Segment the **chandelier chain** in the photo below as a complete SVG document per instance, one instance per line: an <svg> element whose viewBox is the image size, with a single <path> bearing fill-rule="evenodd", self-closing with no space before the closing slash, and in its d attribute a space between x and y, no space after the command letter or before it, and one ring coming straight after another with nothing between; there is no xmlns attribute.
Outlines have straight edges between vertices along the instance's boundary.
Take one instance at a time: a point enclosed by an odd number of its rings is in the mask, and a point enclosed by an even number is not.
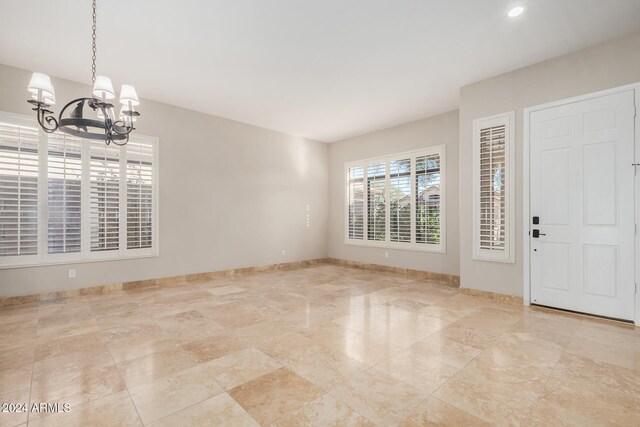
<svg viewBox="0 0 640 427"><path fill-rule="evenodd" d="M92 5L93 9L92 17L93 21L92 30L92 84L95 84L96 76L96 50L97 52L96 44L96 0L94 0Z"/></svg>

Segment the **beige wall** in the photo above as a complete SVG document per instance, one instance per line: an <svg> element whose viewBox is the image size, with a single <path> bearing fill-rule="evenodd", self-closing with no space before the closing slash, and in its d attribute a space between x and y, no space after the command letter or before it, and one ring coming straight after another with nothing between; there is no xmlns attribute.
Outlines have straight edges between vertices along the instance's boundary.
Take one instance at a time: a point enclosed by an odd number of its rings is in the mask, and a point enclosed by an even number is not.
<svg viewBox="0 0 640 427"><path fill-rule="evenodd" d="M73 264L78 274L75 279L67 279L68 265L58 265L0 270L0 297L62 290L141 279L325 257L327 252L328 148L326 144L191 111L160 103L143 100L139 110L144 114L138 122L139 133L160 137L160 256L153 258ZM0 65L0 111L32 115L26 100L30 72ZM89 87L54 78L58 103L89 94ZM311 228L306 228L306 204L310 204ZM280 254L284 248L286 256Z"/></svg>
<svg viewBox="0 0 640 427"><path fill-rule="evenodd" d="M458 178L458 111L453 111L444 114L398 126L331 144L329 151L329 177L330 181L329 220L329 256L334 258L422 270L455 275L459 275ZM344 240L344 202L345 198L344 171L345 162L353 161L433 146L446 144L446 165L447 253L435 253L345 245ZM389 258L384 257L385 252L389 253Z"/></svg>
<svg viewBox="0 0 640 427"><path fill-rule="evenodd" d="M595 46L544 62L463 87L460 96L460 252L461 286L519 296L523 295L523 202L522 191L523 175L523 108L640 81L640 33L635 33L627 37ZM509 111L515 111L515 203L515 251L515 264L509 264L472 260L472 123L474 119Z"/></svg>

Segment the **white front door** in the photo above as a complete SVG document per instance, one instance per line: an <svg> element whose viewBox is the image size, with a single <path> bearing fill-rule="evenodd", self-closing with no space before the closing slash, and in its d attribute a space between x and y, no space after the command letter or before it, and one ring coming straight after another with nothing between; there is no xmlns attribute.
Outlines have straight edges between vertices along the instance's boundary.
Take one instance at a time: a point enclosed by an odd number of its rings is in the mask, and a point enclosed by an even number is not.
<svg viewBox="0 0 640 427"><path fill-rule="evenodd" d="M530 116L530 231L531 303L627 320L634 319L635 292L634 283L634 165L634 90L622 92L532 112ZM540 237L533 237L536 229Z"/></svg>

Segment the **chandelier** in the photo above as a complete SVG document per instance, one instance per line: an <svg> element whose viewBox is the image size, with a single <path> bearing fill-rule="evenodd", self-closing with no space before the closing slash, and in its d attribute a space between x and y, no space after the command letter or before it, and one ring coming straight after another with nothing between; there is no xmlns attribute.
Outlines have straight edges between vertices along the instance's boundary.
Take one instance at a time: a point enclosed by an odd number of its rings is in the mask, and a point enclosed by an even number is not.
<svg viewBox="0 0 640 427"><path fill-rule="evenodd" d="M115 118L114 105L109 102L116 97L111 80L107 76L96 75L96 0L93 0L92 52L92 80L93 86L92 97L78 98L66 104L62 109L57 119L49 108L55 104L55 92L49 76L43 73L33 72L28 88L32 98L27 101L35 106L32 111L36 111L38 123L46 133L52 133L59 130L64 133L83 138L95 140L104 140L106 144L124 145L128 142L130 133L135 129L133 125L140 113L134 109L140 103L135 89L132 85L122 84L119 101L121 105L119 117ZM85 117L85 112L89 113L90 117Z"/></svg>

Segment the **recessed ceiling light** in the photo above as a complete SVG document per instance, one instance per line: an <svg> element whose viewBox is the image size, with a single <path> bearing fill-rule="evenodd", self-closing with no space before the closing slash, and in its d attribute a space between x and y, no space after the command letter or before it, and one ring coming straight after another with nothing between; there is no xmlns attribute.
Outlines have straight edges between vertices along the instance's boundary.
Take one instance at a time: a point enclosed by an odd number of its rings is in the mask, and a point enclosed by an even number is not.
<svg viewBox="0 0 640 427"><path fill-rule="evenodd" d="M508 13L508 15L509 17L514 18L521 15L524 11L524 7L520 6L519 6L512 8Z"/></svg>

